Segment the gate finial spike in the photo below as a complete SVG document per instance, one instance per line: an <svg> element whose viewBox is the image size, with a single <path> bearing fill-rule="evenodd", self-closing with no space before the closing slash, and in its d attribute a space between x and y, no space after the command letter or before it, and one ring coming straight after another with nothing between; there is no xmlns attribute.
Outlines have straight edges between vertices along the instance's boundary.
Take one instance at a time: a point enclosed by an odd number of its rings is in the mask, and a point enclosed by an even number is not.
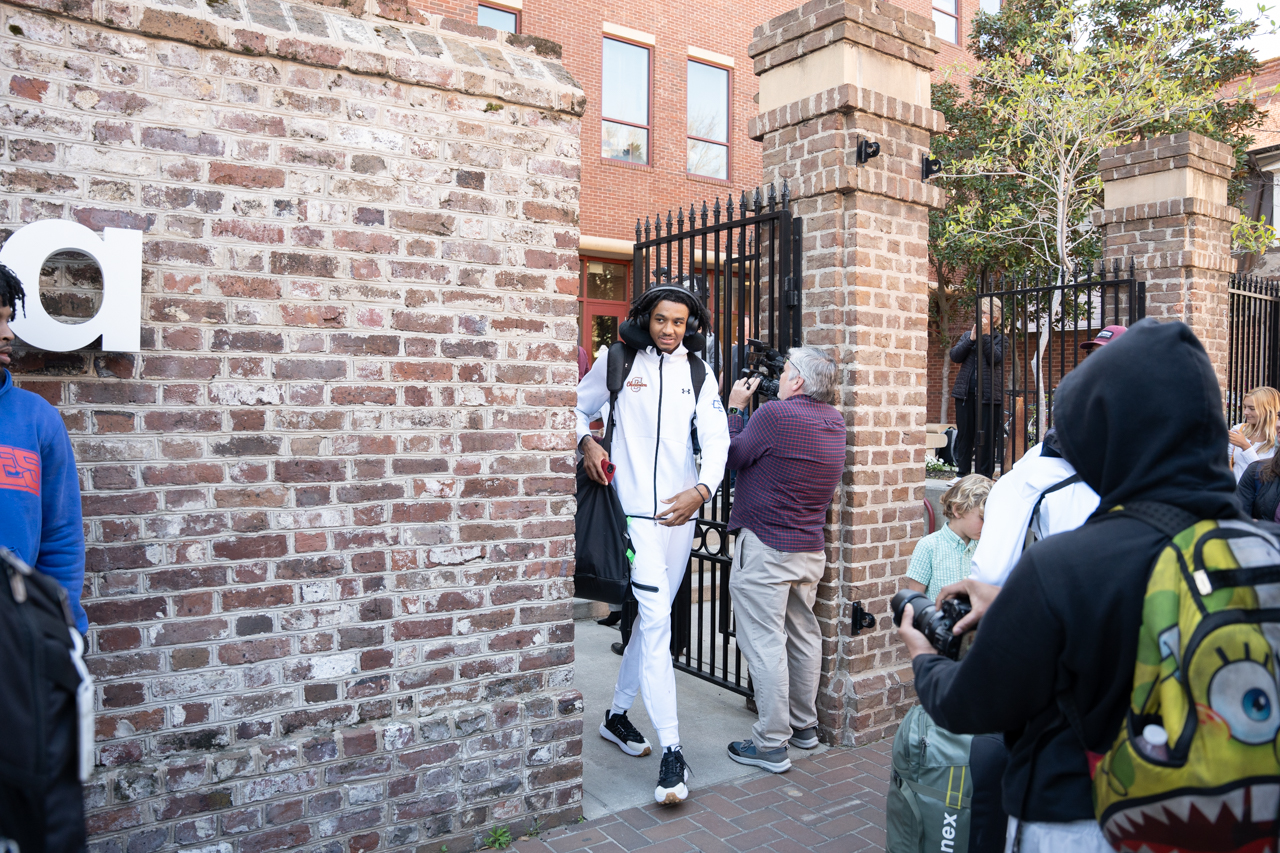
<svg viewBox="0 0 1280 853"><path fill-rule="evenodd" d="M689 212L688 221L690 230L691 230L697 227L696 222L696 211L695 204L691 202Z"/></svg>
<svg viewBox="0 0 1280 853"><path fill-rule="evenodd" d="M757 215L761 213L763 201L760 187L758 185L754 192L753 201L753 205L754 211Z"/></svg>
<svg viewBox="0 0 1280 853"><path fill-rule="evenodd" d="M636 235L636 242L641 242L641 225L640 220L641 219L637 218L635 231Z"/></svg>
<svg viewBox="0 0 1280 853"><path fill-rule="evenodd" d="M684 232L684 214L683 207L677 208L677 232Z"/></svg>
<svg viewBox="0 0 1280 853"><path fill-rule="evenodd" d="M706 227L708 218L708 206L704 198L702 205L701 216L701 223L702 227Z"/></svg>
<svg viewBox="0 0 1280 853"><path fill-rule="evenodd" d="M673 220L671 211L669 209L667 217L667 230L669 237L673 232Z"/></svg>
<svg viewBox="0 0 1280 853"><path fill-rule="evenodd" d="M734 217L734 203L731 194L728 194L725 200L725 221L728 222L732 221Z"/></svg>
<svg viewBox="0 0 1280 853"><path fill-rule="evenodd" d="M775 210L777 201L776 186L775 184L771 182L768 189L768 210L771 212Z"/></svg>
<svg viewBox="0 0 1280 853"><path fill-rule="evenodd" d="M782 206L785 210L789 207L790 193L788 180L784 178L782 190Z"/></svg>
<svg viewBox="0 0 1280 853"><path fill-rule="evenodd" d="M713 217L714 215L713 222L717 224L720 222L721 214L721 203L718 196L714 198Z"/></svg>
<svg viewBox="0 0 1280 853"><path fill-rule="evenodd" d="M651 224L650 219L646 214L644 229L645 237L645 241L648 241L651 237Z"/></svg>
<svg viewBox="0 0 1280 853"><path fill-rule="evenodd" d="M742 190L739 203L740 207L740 217L746 218L746 213L748 206L748 199L745 190Z"/></svg>

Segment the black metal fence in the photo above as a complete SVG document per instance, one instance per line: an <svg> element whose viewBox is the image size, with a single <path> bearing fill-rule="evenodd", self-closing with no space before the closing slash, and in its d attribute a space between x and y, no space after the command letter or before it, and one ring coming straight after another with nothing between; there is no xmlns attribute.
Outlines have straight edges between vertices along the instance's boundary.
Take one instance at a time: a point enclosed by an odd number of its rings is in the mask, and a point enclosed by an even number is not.
<svg viewBox="0 0 1280 853"><path fill-rule="evenodd" d="M1128 326L1145 316L1145 283L1137 279L1132 264L1125 270L1118 261L1109 269L1103 264L1071 271L1041 270L1014 275L982 277L973 306L974 328L983 325L983 357L975 356L970 401L957 406L957 459L966 454L970 463L960 469L989 475L1009 469L1053 425L1053 397L1060 380L1088 354L1080 345L1093 340L1108 325ZM966 429L972 438L972 446L966 446Z"/></svg>
<svg viewBox="0 0 1280 853"><path fill-rule="evenodd" d="M772 185L749 196L744 192L736 203L732 197L672 212L637 223L632 270L634 295L662 281L692 282L705 293L712 320L705 357L709 367L721 380L721 397L726 403L731 385L750 362L748 340L752 338L782 352L801 341L800 269L802 221L789 210L789 187L784 183L779 191ZM677 668L741 694L750 694L743 659L736 645L728 581L733 556L727 529L732 503L732 479L727 471L722 486L698 519L688 572L673 604L673 650Z"/></svg>
<svg viewBox="0 0 1280 853"><path fill-rule="evenodd" d="M1232 275L1229 281L1229 353L1225 407L1229 425L1243 422L1242 408L1245 395L1254 388L1261 386L1280 387L1280 280L1237 275Z"/></svg>

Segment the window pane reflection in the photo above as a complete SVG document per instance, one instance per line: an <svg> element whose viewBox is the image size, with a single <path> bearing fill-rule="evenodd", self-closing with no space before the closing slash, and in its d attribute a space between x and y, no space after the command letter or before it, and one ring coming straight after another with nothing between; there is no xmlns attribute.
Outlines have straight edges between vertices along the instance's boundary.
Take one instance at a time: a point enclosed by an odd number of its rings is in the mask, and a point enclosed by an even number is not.
<svg viewBox="0 0 1280 853"><path fill-rule="evenodd" d="M649 51L642 47L606 38L604 42L602 78L602 111L604 117L638 125L649 125Z"/></svg>
<svg viewBox="0 0 1280 853"><path fill-rule="evenodd" d="M688 139L688 173L725 180L728 179L728 146Z"/></svg>
<svg viewBox="0 0 1280 853"><path fill-rule="evenodd" d="M587 268L585 298L596 300L627 301L627 265L593 261L588 261Z"/></svg>
<svg viewBox="0 0 1280 853"><path fill-rule="evenodd" d="M514 12L481 5L478 9L478 25L513 33L517 32L518 15Z"/></svg>
<svg viewBox="0 0 1280 853"><path fill-rule="evenodd" d="M617 335L619 322L617 317L604 315L595 315L593 319L591 333L591 352L596 354L602 346L607 347L617 340Z"/></svg>
<svg viewBox="0 0 1280 853"><path fill-rule="evenodd" d="M713 141L728 143L728 124L729 72L725 69L715 67L701 63L688 61L688 100L687 135Z"/></svg>
<svg viewBox="0 0 1280 853"><path fill-rule="evenodd" d="M935 9L933 12L933 19L935 23L936 34L940 38L953 43L958 43L958 24L957 19L945 13ZM954 0L951 5L954 9Z"/></svg>
<svg viewBox="0 0 1280 853"><path fill-rule="evenodd" d="M605 120L602 129L602 157L643 164L648 164L648 131L643 128L637 128Z"/></svg>

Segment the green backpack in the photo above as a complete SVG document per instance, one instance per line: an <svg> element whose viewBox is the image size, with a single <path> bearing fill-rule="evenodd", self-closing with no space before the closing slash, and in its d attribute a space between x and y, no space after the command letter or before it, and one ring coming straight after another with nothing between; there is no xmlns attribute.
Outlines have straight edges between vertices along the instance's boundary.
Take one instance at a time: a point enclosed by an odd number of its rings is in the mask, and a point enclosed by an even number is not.
<svg viewBox="0 0 1280 853"><path fill-rule="evenodd" d="M1153 565L1145 596L1130 706L1118 737L1105 755L1090 754L1095 812L1107 840L1118 851L1162 853L1276 852L1280 791L1280 704L1277 700L1277 655L1280 651L1280 544L1266 526L1244 521L1196 521L1181 510L1155 503L1117 508L1172 537ZM1063 705L1075 729L1080 732L1078 712Z"/></svg>
<svg viewBox="0 0 1280 853"><path fill-rule="evenodd" d="M894 738L891 778L887 799L887 853L919 853L923 851L947 853L968 853L970 810L973 784L969 771L971 735L954 734L937 726L921 706L917 705L907 712Z"/></svg>

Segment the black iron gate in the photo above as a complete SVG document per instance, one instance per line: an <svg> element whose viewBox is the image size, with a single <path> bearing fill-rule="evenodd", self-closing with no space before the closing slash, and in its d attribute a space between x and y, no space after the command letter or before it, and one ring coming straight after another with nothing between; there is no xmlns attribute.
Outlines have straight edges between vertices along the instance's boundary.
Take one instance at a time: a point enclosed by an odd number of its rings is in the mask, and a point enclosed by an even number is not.
<svg viewBox="0 0 1280 853"><path fill-rule="evenodd" d="M1229 281L1229 353L1226 398L1225 403L1229 424L1234 425L1244 421L1242 409L1244 396L1259 385L1280 388L1280 281L1233 274Z"/></svg>
<svg viewBox="0 0 1280 853"><path fill-rule="evenodd" d="M784 182L780 195L773 185L749 198L745 191L736 205L732 198L667 214L637 223L632 271L635 296L654 284L670 281L695 284L705 293L712 320L705 358L711 371L720 378L720 395L725 402L733 382L750 363L750 339L782 352L800 343L800 292L801 220L789 210L789 188ZM727 471L722 486L698 517L688 572L673 604L673 652L676 668L735 692L750 695L742 659L734 638L734 625L728 583L732 555L727 527L732 503L732 478Z"/></svg>
<svg viewBox="0 0 1280 853"><path fill-rule="evenodd" d="M991 319L984 329L994 329L995 338L983 341L990 353L976 359L974 400L989 399L980 406L970 405L968 413L975 438L971 458L976 473L988 473L978 464L986 453L996 473L1008 470L1053 425L1053 398L1059 381L1087 355L1080 345L1095 338L1108 325L1130 326L1146 315L1145 283L1137 279L1132 262L1126 270L1117 260L1108 271L1107 266L1077 268L1068 275L1057 270L1034 271L1012 276L982 276L972 314L975 329L986 315ZM993 393L983 393L991 385Z"/></svg>

